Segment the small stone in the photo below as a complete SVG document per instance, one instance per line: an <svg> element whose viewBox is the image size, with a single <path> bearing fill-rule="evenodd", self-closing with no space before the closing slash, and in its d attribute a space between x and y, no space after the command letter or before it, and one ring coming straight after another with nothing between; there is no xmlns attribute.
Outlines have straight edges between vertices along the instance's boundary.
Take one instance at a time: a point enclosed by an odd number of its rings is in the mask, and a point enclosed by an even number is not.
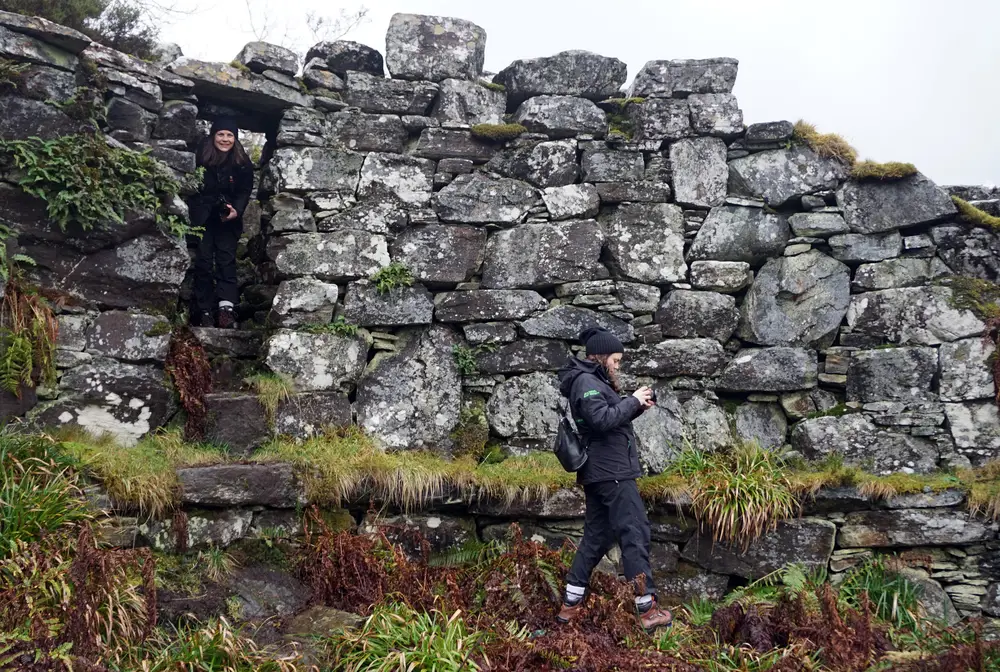
<svg viewBox="0 0 1000 672"><path fill-rule="evenodd" d="M749 263L740 261L693 261L690 266L691 287L698 289L728 293L738 292L751 284L754 276Z"/></svg>

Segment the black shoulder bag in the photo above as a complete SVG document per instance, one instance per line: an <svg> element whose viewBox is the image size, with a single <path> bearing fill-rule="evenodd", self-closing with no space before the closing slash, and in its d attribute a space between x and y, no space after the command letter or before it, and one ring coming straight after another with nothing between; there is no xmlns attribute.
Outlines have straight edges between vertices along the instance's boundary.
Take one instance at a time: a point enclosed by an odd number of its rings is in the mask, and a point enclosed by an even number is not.
<svg viewBox="0 0 1000 672"><path fill-rule="evenodd" d="M560 420L554 448L555 455L565 470L569 472L576 472L585 464L588 458L586 440L577 430L568 404L560 404Z"/></svg>

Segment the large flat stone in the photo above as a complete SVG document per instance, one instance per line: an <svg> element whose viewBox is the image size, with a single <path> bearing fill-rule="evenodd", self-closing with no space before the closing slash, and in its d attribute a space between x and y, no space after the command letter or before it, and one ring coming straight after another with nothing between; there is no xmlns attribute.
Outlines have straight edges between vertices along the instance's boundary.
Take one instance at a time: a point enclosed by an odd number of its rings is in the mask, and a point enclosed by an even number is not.
<svg viewBox="0 0 1000 672"><path fill-rule="evenodd" d="M698 232L687 255L688 260L743 261L756 265L763 263L767 258L781 256L790 235L787 223L781 215L765 213L761 208L722 206L711 210Z"/></svg>
<svg viewBox="0 0 1000 672"><path fill-rule="evenodd" d="M650 345L643 345L632 350L622 368L630 374L651 376L661 378L680 376L713 376L725 365L727 357L720 343L715 339L695 338L693 339L673 339Z"/></svg>
<svg viewBox="0 0 1000 672"><path fill-rule="evenodd" d="M498 177L483 173L474 173L459 176L435 195L433 203L439 217L444 221L466 223L501 223L512 224L522 221L530 209L539 199L537 190L526 183L511 179Z"/></svg>
<svg viewBox="0 0 1000 672"><path fill-rule="evenodd" d="M817 359L815 351L800 348L784 347L747 348L738 352L721 374L718 385L722 390L772 392L797 390L813 388L817 385Z"/></svg>
<svg viewBox="0 0 1000 672"><path fill-rule="evenodd" d="M823 417L804 420L793 427L790 438L793 448L810 460L821 460L831 454L840 454L847 464L858 466L866 465L881 474L900 472L928 473L936 470L941 451L938 445L928 438L890 432L878 427L862 414L849 414L841 417Z"/></svg>
<svg viewBox="0 0 1000 672"><path fill-rule="evenodd" d="M272 371L285 375L291 379L297 391L314 391L331 390L351 385L357 381L366 365L369 344L364 335L352 336L340 336L332 334L311 334L280 329L268 342L266 364Z"/></svg>
<svg viewBox="0 0 1000 672"><path fill-rule="evenodd" d="M642 204L624 203L601 215L600 221L607 234L606 248L617 277L655 284L680 281L686 277L687 268L683 255L684 241L684 228L683 213L678 206L670 204Z"/></svg>
<svg viewBox="0 0 1000 672"><path fill-rule="evenodd" d="M16 32L31 36L56 47L76 55L81 54L93 42L88 36L80 32L40 17L34 17L0 10L0 25Z"/></svg>
<svg viewBox="0 0 1000 672"><path fill-rule="evenodd" d="M887 343L936 345L982 334L985 326L970 310L952 307L952 290L945 287L921 287L892 289L853 295L846 316L847 324L851 331L852 345L872 346Z"/></svg>
<svg viewBox="0 0 1000 672"><path fill-rule="evenodd" d="M194 83L194 92L199 97L249 112L257 112L270 115L276 115L289 107L309 107L308 98L298 89L285 86L264 76L238 69L227 64L205 62L183 57L170 64L171 72Z"/></svg>
<svg viewBox="0 0 1000 672"><path fill-rule="evenodd" d="M526 333L533 336L571 340L576 340L584 328L592 326L601 326L611 331L624 343L630 342L635 338L632 325L609 314L569 305L560 305L524 321L521 326Z"/></svg>
<svg viewBox="0 0 1000 672"><path fill-rule="evenodd" d="M960 401L991 398L995 395L995 386L990 359L995 349L981 338L970 338L940 345L939 351L939 394L942 401Z"/></svg>
<svg viewBox="0 0 1000 672"><path fill-rule="evenodd" d="M893 181L848 181L837 191L837 201L851 230L860 233L877 233L932 222L952 216L957 212L949 195L920 173L913 176Z"/></svg>
<svg viewBox="0 0 1000 672"><path fill-rule="evenodd" d="M438 91L438 85L426 82L413 82L396 79L387 79L361 72L347 72L345 100L350 106L357 107L366 112L385 114L414 115L425 115Z"/></svg>
<svg viewBox="0 0 1000 672"><path fill-rule="evenodd" d="M433 297L425 287L418 285L394 288L385 293L379 292L376 286L367 280L360 280L349 284L345 295L344 310L345 319L350 323L365 327L370 326L402 326L424 324L429 324L433 319L434 308Z"/></svg>
<svg viewBox="0 0 1000 672"><path fill-rule="evenodd" d="M311 276L333 282L369 277L390 262L385 237L362 231L345 230L329 233L301 233L271 238L267 253L272 258L279 273L287 277Z"/></svg>
<svg viewBox="0 0 1000 672"><path fill-rule="evenodd" d="M671 144L669 151L672 185L676 202L684 206L706 208L721 206L725 201L727 193L727 182L729 171L726 161L726 145L720 138L704 138L683 139Z"/></svg>
<svg viewBox="0 0 1000 672"><path fill-rule="evenodd" d="M487 241L482 283L485 288L502 289L540 287L573 281L601 279L608 277L608 271L600 262L601 249L604 243L604 234L598 223L590 219L559 223L522 224L510 229L493 233Z"/></svg>
<svg viewBox="0 0 1000 672"><path fill-rule="evenodd" d="M282 147L275 152L268 166L268 171L274 177L276 190L293 192L314 191L334 192L353 196L358 186L362 166L365 160L365 154L330 148L308 147Z"/></svg>
<svg viewBox="0 0 1000 672"><path fill-rule="evenodd" d="M847 175L847 167L839 161L820 157L808 148L798 146L791 149L782 149L759 152L733 161L729 164L732 191L740 195L762 198L772 207L778 207L789 201L816 191L834 189Z"/></svg>
<svg viewBox="0 0 1000 672"><path fill-rule="evenodd" d="M479 270L484 260L487 235L485 228L472 226L432 224L418 227L409 227L393 240L390 246L390 252L392 259L405 265L417 281L428 283L458 283L470 280Z"/></svg>
<svg viewBox="0 0 1000 672"><path fill-rule="evenodd" d="M226 507L247 506L267 506L277 508L292 508L306 503L305 491L291 464L234 464L178 469L177 475L181 485L181 501L186 504Z"/></svg>
<svg viewBox="0 0 1000 672"><path fill-rule="evenodd" d="M838 546L845 548L871 547L875 548L951 545L962 545L986 541L996 537L995 525L990 525L970 517L964 512L934 509L903 509L891 511L862 511L848 514L845 523L841 528L838 539Z"/></svg>
<svg viewBox="0 0 1000 672"><path fill-rule="evenodd" d="M847 377L847 400L866 402L883 401L922 401L937 398L930 390L938 371L938 353L933 347L900 347L886 349L864 350L853 353L850 359Z"/></svg>
<svg viewBox="0 0 1000 672"><path fill-rule="evenodd" d="M479 372L485 375L530 373L536 371L555 371L564 366L571 353L565 343L561 341L544 339L522 339L479 354L476 359Z"/></svg>
<svg viewBox="0 0 1000 672"><path fill-rule="evenodd" d="M561 52L552 56L515 61L494 77L494 81L507 87L508 105L516 106L528 98L541 95L567 95L599 100L616 95L626 80L626 64L618 59L606 57L587 51L573 50Z"/></svg>
<svg viewBox="0 0 1000 672"><path fill-rule="evenodd" d="M538 292L531 290L472 290L470 291L444 292L435 295L435 318L442 322L473 322L499 320L513 320L527 317L545 308L548 303Z"/></svg>

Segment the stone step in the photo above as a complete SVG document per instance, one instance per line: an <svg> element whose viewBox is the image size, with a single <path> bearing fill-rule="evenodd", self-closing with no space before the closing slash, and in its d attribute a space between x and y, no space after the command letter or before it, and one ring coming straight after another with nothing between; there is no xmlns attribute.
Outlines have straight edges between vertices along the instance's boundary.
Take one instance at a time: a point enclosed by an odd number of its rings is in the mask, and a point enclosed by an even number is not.
<svg viewBox="0 0 1000 672"><path fill-rule="evenodd" d="M184 504L219 507L262 506L277 508L291 508L306 504L305 490L292 465L287 463L268 464L231 464L178 469L177 475L181 485L181 500Z"/></svg>

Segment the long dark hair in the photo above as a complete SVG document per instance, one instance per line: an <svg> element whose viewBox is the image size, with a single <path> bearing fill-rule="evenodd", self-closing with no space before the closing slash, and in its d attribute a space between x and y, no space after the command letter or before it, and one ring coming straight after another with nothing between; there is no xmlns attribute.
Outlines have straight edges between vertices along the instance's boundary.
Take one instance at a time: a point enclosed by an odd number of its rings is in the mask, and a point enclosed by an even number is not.
<svg viewBox="0 0 1000 672"><path fill-rule="evenodd" d="M600 365L608 379L612 388L616 392L621 392L621 385L618 377L617 372L612 372L607 365L607 361L610 355L606 354L590 354L586 356L587 360L594 362Z"/></svg>
<svg viewBox="0 0 1000 672"><path fill-rule="evenodd" d="M221 152L214 145L214 135L209 135L202 144L198 157L198 165L209 167L218 167L226 165L245 166L252 166L252 162L249 156L238 139L235 139L232 149L227 152Z"/></svg>

